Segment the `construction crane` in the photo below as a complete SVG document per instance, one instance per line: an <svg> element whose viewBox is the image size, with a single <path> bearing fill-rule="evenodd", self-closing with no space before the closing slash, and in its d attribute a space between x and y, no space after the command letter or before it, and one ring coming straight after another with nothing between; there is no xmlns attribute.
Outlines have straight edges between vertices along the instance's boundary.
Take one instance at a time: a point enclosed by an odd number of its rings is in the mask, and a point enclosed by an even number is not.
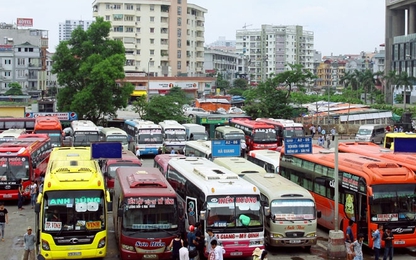
<svg viewBox="0 0 416 260"><path fill-rule="evenodd" d="M242 28L247 29L247 27L249 27L253 25L254 24L251 24L247 25L246 22Z"/></svg>

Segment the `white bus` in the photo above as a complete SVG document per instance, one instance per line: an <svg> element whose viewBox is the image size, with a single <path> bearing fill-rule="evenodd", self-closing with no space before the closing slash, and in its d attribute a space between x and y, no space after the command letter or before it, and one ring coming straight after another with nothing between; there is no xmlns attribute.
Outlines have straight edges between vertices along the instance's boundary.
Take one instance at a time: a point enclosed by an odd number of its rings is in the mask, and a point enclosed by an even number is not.
<svg viewBox="0 0 416 260"><path fill-rule="evenodd" d="M212 156L211 141L197 140L193 141L187 141L185 144L184 152L185 156L196 157L203 157L207 159L212 160Z"/></svg>
<svg viewBox="0 0 416 260"><path fill-rule="evenodd" d="M203 231L210 227L218 238L226 252L223 258L232 257L237 257L241 258L251 256L253 251L256 247L264 248L263 211L260 202L260 194L257 187L244 180L234 173L204 158L192 157L184 158L173 158L169 161L168 166L167 180L176 191L181 202L185 204L185 209L186 225L193 225L201 220Z"/></svg>
<svg viewBox="0 0 416 260"><path fill-rule="evenodd" d="M299 246L309 248L317 243L317 220L322 214L316 211L315 201L312 195L304 188L277 174L270 173L266 173L264 169L250 162L243 158L216 158L214 162L240 175L244 179L251 183L260 189L262 205L265 207L264 213L265 233L265 245L276 247L292 247ZM245 174L239 169L252 169ZM263 170L258 172L252 170L257 167Z"/></svg>
<svg viewBox="0 0 416 260"><path fill-rule="evenodd" d="M163 121L158 124L162 127L164 139L164 144L166 148L167 153L171 152L172 147L177 153L183 153L183 150L185 146L186 138L186 131L185 127L178 123L177 121L173 120L165 120Z"/></svg>
<svg viewBox="0 0 416 260"><path fill-rule="evenodd" d="M245 142L245 134L243 130L230 126L220 126L215 129L215 137L216 139L233 140L241 140Z"/></svg>
<svg viewBox="0 0 416 260"><path fill-rule="evenodd" d="M253 151L249 151L249 153L247 157L247 160L262 167L266 170L267 173L279 173L280 157L280 152L269 150L251 150Z"/></svg>
<svg viewBox="0 0 416 260"><path fill-rule="evenodd" d="M70 132L70 136L72 137L71 143L72 141L72 146L87 146L89 147L91 143L99 141L99 137L100 133L99 129L92 121L88 120L76 120L71 122Z"/></svg>
<svg viewBox="0 0 416 260"><path fill-rule="evenodd" d="M139 120L135 119L133 120L126 120L124 124L124 129L128 135L129 145L129 150L135 153L139 149L141 155L153 155L158 154L158 148L163 146L163 139L162 130L161 126L151 121Z"/></svg>
<svg viewBox="0 0 416 260"><path fill-rule="evenodd" d="M123 149L128 150L128 137L126 132L125 131L115 127L106 127L101 129L100 130L100 136L101 141L110 142L120 142L122 145Z"/></svg>
<svg viewBox="0 0 416 260"><path fill-rule="evenodd" d="M9 141L14 140L20 136L22 134L26 134L26 129L7 129L0 133L0 143L6 142Z"/></svg>
<svg viewBox="0 0 416 260"><path fill-rule="evenodd" d="M186 135L186 140L208 140L208 138L205 127L201 125L192 123L187 123L189 124L181 124L185 127Z"/></svg>

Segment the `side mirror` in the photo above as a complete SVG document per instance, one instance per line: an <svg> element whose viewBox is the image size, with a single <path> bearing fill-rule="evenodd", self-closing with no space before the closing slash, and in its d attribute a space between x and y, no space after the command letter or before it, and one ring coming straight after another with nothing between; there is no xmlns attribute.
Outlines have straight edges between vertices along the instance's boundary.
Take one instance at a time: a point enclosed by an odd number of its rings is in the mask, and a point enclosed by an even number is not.
<svg viewBox="0 0 416 260"><path fill-rule="evenodd" d="M264 206L264 213L266 217L270 217L271 214L270 207L266 206Z"/></svg>
<svg viewBox="0 0 416 260"><path fill-rule="evenodd" d="M206 211L200 211L200 220L205 220L206 218Z"/></svg>
<svg viewBox="0 0 416 260"><path fill-rule="evenodd" d="M322 212L321 211L317 211L317 218L321 218L322 216Z"/></svg>

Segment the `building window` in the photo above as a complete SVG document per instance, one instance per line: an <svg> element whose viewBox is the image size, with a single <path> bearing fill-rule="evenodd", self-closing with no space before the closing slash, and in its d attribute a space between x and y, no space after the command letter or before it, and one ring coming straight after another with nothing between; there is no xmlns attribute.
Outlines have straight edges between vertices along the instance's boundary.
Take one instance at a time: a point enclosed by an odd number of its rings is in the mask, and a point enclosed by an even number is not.
<svg viewBox="0 0 416 260"><path fill-rule="evenodd" d="M182 1L181 0L177 0L177 4L182 4Z"/></svg>
<svg viewBox="0 0 416 260"><path fill-rule="evenodd" d="M18 52L21 52L21 48L18 48Z"/></svg>
<svg viewBox="0 0 416 260"><path fill-rule="evenodd" d="M128 21L134 21L134 16L125 16L125 19L123 20Z"/></svg>
<svg viewBox="0 0 416 260"><path fill-rule="evenodd" d="M182 43L181 39L178 39L177 42L177 47L180 48L181 48L181 41Z"/></svg>
<svg viewBox="0 0 416 260"><path fill-rule="evenodd" d="M4 74L4 76L11 76L11 72L9 71L5 71Z"/></svg>
<svg viewBox="0 0 416 260"><path fill-rule="evenodd" d="M140 11L141 7L140 4L137 4L136 6L136 10L139 11Z"/></svg>
<svg viewBox="0 0 416 260"><path fill-rule="evenodd" d="M181 15L182 11L182 10L181 6L178 6L177 9L177 14L180 15Z"/></svg>
<svg viewBox="0 0 416 260"><path fill-rule="evenodd" d="M150 17L150 22L154 22L155 21L155 17L153 16Z"/></svg>
<svg viewBox="0 0 416 260"><path fill-rule="evenodd" d="M141 28L139 27L136 28L136 33L140 33L141 32Z"/></svg>
<svg viewBox="0 0 416 260"><path fill-rule="evenodd" d="M111 7L113 6L109 4L106 4L106 9L113 9Z"/></svg>
<svg viewBox="0 0 416 260"><path fill-rule="evenodd" d="M137 16L136 19L137 22L140 22L141 17L139 16Z"/></svg>
<svg viewBox="0 0 416 260"><path fill-rule="evenodd" d="M133 5L129 4L125 5L126 9L129 10L133 10L134 9Z"/></svg>
<svg viewBox="0 0 416 260"><path fill-rule="evenodd" d="M178 61L177 64L177 69L180 70L181 68L181 61Z"/></svg>
<svg viewBox="0 0 416 260"><path fill-rule="evenodd" d="M150 39L150 44L154 44L155 40L154 39Z"/></svg>
<svg viewBox="0 0 416 260"><path fill-rule="evenodd" d="M110 15L106 15L105 18L106 21L110 21Z"/></svg>
<svg viewBox="0 0 416 260"><path fill-rule="evenodd" d="M125 32L133 32L133 27L126 27L125 30Z"/></svg>
<svg viewBox="0 0 416 260"><path fill-rule="evenodd" d="M181 26L182 22L182 18L180 17L178 17L177 22L177 26Z"/></svg>
<svg viewBox="0 0 416 260"><path fill-rule="evenodd" d="M23 58L18 58L18 65L25 65L25 59Z"/></svg>
<svg viewBox="0 0 416 260"><path fill-rule="evenodd" d="M136 52L136 54L140 55L140 49L137 49Z"/></svg>
<svg viewBox="0 0 416 260"><path fill-rule="evenodd" d="M150 55L154 55L155 52L152 48L150 51Z"/></svg>
<svg viewBox="0 0 416 260"><path fill-rule="evenodd" d="M154 4L151 4L150 7L150 11L154 11Z"/></svg>
<svg viewBox="0 0 416 260"><path fill-rule="evenodd" d="M150 28L150 33L154 33L155 29L154 31L154 28Z"/></svg>
<svg viewBox="0 0 416 260"><path fill-rule="evenodd" d="M123 32L123 26L114 26L113 29L114 32Z"/></svg>
<svg viewBox="0 0 416 260"><path fill-rule="evenodd" d="M177 53L177 58L181 58L181 50L178 50Z"/></svg>
<svg viewBox="0 0 416 260"><path fill-rule="evenodd" d="M11 59L5 59L4 62L4 64L11 64Z"/></svg>
<svg viewBox="0 0 416 260"><path fill-rule="evenodd" d="M137 40L136 38L136 43L139 44L141 43L141 39L139 37Z"/></svg>
<svg viewBox="0 0 416 260"><path fill-rule="evenodd" d="M181 30L179 27L177 30L177 37L181 37Z"/></svg>

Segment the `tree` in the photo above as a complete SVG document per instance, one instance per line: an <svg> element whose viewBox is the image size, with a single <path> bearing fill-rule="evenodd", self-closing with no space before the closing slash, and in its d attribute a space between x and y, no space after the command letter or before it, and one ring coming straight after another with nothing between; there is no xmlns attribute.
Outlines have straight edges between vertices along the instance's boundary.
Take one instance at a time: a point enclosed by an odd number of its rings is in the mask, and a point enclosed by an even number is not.
<svg viewBox="0 0 416 260"><path fill-rule="evenodd" d="M56 96L58 92L58 88L56 87L49 87L48 90L48 94L50 97L54 97Z"/></svg>
<svg viewBox="0 0 416 260"><path fill-rule="evenodd" d="M399 86L403 86L403 108L405 112L406 110L406 103L407 90L413 91L413 83L415 82L416 78L412 76L408 75L409 74L405 71L402 72L400 72L397 76L396 87Z"/></svg>
<svg viewBox="0 0 416 260"><path fill-rule="evenodd" d="M127 106L127 101L134 88L130 83L123 83L124 76L125 52L122 41L108 39L111 26L110 22L106 22L99 16L93 24L85 31L79 27L73 31L70 40L60 42L52 59L54 63L52 73L58 74L57 75L59 85L64 86L58 93L58 106L61 111L77 111L79 118L88 119L96 123L106 117L115 117L118 109L123 108Z"/></svg>
<svg viewBox="0 0 416 260"><path fill-rule="evenodd" d="M220 91L222 91L225 96L226 94L226 90L230 88L230 84L229 81L225 80L222 73L218 72L217 74L217 78L216 83L218 89L219 87Z"/></svg>
<svg viewBox="0 0 416 260"><path fill-rule="evenodd" d="M137 97L135 101L132 102L132 110L139 115L139 118L143 118L146 113L147 109L148 111L148 106L147 97L144 95Z"/></svg>
<svg viewBox="0 0 416 260"><path fill-rule="evenodd" d="M276 75L276 80L281 86L286 87L287 93L287 97L289 97L293 87L295 86L302 87L306 84L308 84L312 82L315 78L317 78L313 73L303 67L302 65L298 64L289 64L286 66L290 66L290 70L285 71Z"/></svg>
<svg viewBox="0 0 416 260"><path fill-rule="evenodd" d="M180 87L176 86L175 86L171 88L167 94L167 96L173 97L179 105L184 106L182 105L189 104L191 100L188 96L187 96L185 91L183 91Z"/></svg>
<svg viewBox="0 0 416 260"><path fill-rule="evenodd" d="M145 115L143 115L143 119L152 121L156 123L161 122L165 120L175 120L179 122L184 122L188 119L183 115L182 105L175 97L169 95L163 96L155 96L148 102L147 109Z"/></svg>
<svg viewBox="0 0 416 260"><path fill-rule="evenodd" d="M391 95L391 93L393 89L393 85L396 85L397 77L397 73L395 70L391 70L393 71L389 71L386 75L383 76L383 84L384 92L386 96L386 101L388 100Z"/></svg>
<svg viewBox="0 0 416 260"><path fill-rule="evenodd" d="M248 88L248 83L246 79L240 78L238 78L233 81L233 85L231 89L228 92L228 94L242 96L245 90L246 91Z"/></svg>
<svg viewBox="0 0 416 260"><path fill-rule="evenodd" d="M23 95L22 88L20 84L16 82L11 82L13 83L9 83L8 85L10 89L5 92L5 95Z"/></svg>

